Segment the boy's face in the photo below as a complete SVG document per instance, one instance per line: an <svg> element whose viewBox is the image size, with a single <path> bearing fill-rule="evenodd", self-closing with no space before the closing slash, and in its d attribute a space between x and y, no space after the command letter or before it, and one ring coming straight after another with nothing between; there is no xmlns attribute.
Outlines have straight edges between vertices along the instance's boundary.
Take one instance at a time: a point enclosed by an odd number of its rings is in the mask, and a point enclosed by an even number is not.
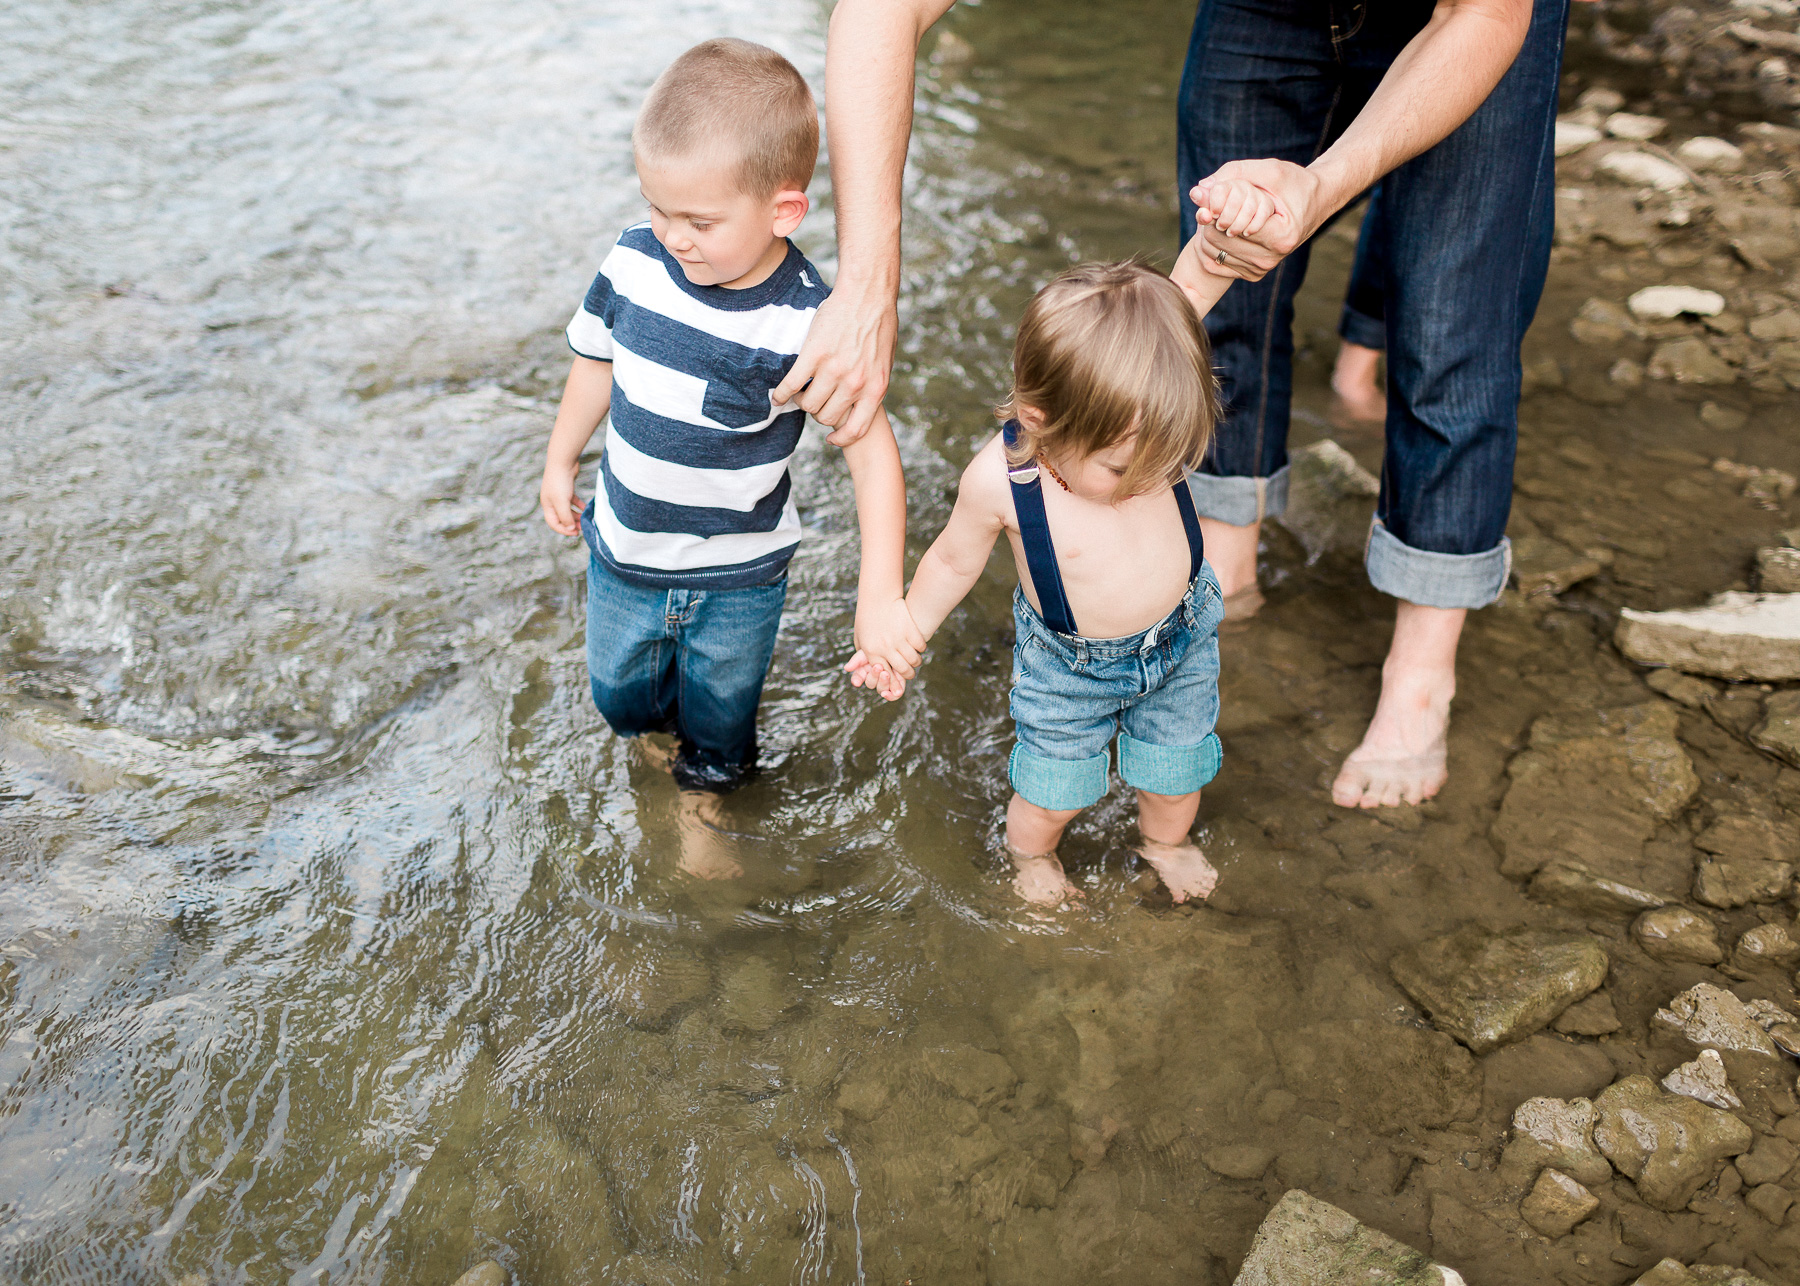
<svg viewBox="0 0 1800 1286"><path fill-rule="evenodd" d="M654 165L639 160L640 188L650 208L652 230L660 243L680 264L688 280L694 284L744 288L759 283L777 268L787 252L784 240L798 225L809 207L805 193L787 189L762 198L742 192L732 180L731 166L706 159L683 159Z"/></svg>

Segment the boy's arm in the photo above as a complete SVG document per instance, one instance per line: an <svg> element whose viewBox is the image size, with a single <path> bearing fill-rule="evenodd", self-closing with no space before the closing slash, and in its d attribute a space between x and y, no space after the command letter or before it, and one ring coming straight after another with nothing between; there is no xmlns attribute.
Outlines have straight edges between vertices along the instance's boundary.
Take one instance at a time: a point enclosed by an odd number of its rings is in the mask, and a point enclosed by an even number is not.
<svg viewBox="0 0 1800 1286"><path fill-rule="evenodd" d="M573 360L549 443L539 499L546 523L554 530L568 537L579 534L579 511L576 505L575 486L581 454L609 412L612 387L612 363L577 355Z"/></svg>
<svg viewBox="0 0 1800 1286"><path fill-rule="evenodd" d="M914 675L926 642L907 613L904 597L904 564L906 519L904 478L897 444L885 411L878 410L867 433L842 449L854 486L861 541L861 555L854 639L859 654L903 679Z"/></svg>

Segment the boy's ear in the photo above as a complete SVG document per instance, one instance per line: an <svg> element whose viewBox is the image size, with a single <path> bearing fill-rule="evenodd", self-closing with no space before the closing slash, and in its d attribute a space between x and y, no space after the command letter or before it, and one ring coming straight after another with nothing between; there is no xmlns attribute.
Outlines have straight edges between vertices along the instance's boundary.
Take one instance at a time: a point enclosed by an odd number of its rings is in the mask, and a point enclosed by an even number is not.
<svg viewBox="0 0 1800 1286"><path fill-rule="evenodd" d="M810 208L809 198L802 190L786 189L778 192L774 198L775 219L773 225L773 234L779 237L789 236L797 229Z"/></svg>

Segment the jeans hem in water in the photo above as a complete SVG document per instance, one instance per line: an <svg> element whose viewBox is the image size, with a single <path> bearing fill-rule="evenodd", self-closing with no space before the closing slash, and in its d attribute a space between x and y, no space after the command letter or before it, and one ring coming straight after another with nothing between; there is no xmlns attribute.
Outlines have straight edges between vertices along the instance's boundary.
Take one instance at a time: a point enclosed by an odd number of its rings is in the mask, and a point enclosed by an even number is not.
<svg viewBox="0 0 1800 1286"><path fill-rule="evenodd" d="M1264 518L1277 517L1285 511L1288 501L1290 467L1286 465L1267 478L1224 476L1190 472L1188 479L1197 512L1200 516L1235 526L1247 526Z"/></svg>
<svg viewBox="0 0 1800 1286"><path fill-rule="evenodd" d="M1507 584L1511 568L1511 543L1504 535L1496 547L1480 553L1461 555L1419 550L1404 544L1378 520L1372 526L1364 558L1371 583L1382 592L1411 603L1445 609L1478 609L1496 600Z"/></svg>

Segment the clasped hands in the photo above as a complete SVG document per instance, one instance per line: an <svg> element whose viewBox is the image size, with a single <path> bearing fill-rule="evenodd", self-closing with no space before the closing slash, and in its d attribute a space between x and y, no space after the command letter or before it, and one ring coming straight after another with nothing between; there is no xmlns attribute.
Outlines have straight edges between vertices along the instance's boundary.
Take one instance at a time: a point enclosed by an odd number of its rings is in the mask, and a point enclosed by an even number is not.
<svg viewBox="0 0 1800 1286"><path fill-rule="evenodd" d="M1262 278L1315 232L1330 213L1315 174L1304 166L1276 159L1231 161L1195 185L1188 193L1196 205L1197 232L1180 254L1171 277L1189 290L1205 279L1194 274L1254 281Z"/></svg>

